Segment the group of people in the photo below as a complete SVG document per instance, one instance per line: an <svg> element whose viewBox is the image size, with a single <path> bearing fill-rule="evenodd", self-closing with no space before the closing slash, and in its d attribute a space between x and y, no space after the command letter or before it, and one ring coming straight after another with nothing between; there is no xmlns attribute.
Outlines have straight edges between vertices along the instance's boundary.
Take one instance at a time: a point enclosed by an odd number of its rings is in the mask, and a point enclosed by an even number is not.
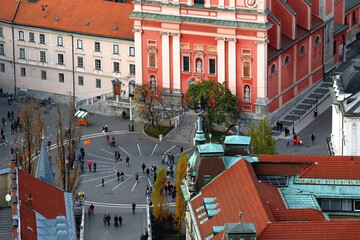
<svg viewBox="0 0 360 240"><path fill-rule="evenodd" d="M116 141L114 137L111 138L111 142L110 139L110 138L107 134L106 138L107 142L111 147L115 147L116 145Z"/></svg>
<svg viewBox="0 0 360 240"><path fill-rule="evenodd" d="M123 218L119 215L120 216L115 215L114 218L114 226L117 227L120 225L121 227L122 223ZM103 220L105 227L106 225L110 226L111 216L109 214L105 214L104 213Z"/></svg>
<svg viewBox="0 0 360 240"><path fill-rule="evenodd" d="M303 142L300 136L297 136L295 133L292 139L288 138L286 139L287 145L288 147L290 144L290 143L295 146L298 145L298 146L302 146L303 144ZM313 133L311 136L312 145L314 145L315 139L315 137Z"/></svg>
<svg viewBox="0 0 360 240"><path fill-rule="evenodd" d="M2 124L2 127L0 132L1 138L1 143L6 143L7 141L6 142L5 129L4 131L7 121L11 122L10 123L10 129L11 133L17 132L17 131L19 127L20 132L22 132L22 124L20 120L21 120L21 113L19 110L17 114L16 121L14 115L14 111L8 111L7 115L7 119L4 115L1 120Z"/></svg>
<svg viewBox="0 0 360 240"><path fill-rule="evenodd" d="M115 160L116 162L120 160L121 161L122 161L120 151L115 150L114 155Z"/></svg>

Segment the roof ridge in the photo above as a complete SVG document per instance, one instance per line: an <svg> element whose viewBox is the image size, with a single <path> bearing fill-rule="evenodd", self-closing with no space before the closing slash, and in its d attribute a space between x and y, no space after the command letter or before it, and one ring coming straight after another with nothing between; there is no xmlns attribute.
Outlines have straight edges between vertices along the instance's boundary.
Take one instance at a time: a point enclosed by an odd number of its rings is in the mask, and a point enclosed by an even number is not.
<svg viewBox="0 0 360 240"><path fill-rule="evenodd" d="M317 165L317 162L312 162L314 163L309 166L299 174L299 177L302 177L303 176L315 166Z"/></svg>

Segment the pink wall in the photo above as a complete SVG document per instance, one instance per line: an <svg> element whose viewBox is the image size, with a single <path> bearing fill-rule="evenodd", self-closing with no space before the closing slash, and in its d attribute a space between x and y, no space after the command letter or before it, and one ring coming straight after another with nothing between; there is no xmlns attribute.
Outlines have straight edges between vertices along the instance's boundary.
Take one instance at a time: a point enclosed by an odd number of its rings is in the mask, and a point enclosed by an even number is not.
<svg viewBox="0 0 360 240"><path fill-rule="evenodd" d="M332 7L332 1L334 0L326 0L326 9L325 7L326 11L325 14L327 15L331 14L333 10Z"/></svg>
<svg viewBox="0 0 360 240"><path fill-rule="evenodd" d="M268 93L267 91L268 97L269 99L273 99L279 92L278 91L279 83L278 85L279 73L278 58L274 59L276 60L271 61L269 65L268 66ZM271 74L271 68L274 63L276 67L274 68L276 69L274 74Z"/></svg>
<svg viewBox="0 0 360 240"><path fill-rule="evenodd" d="M334 18L334 23L340 24L344 24L344 0L340 0L336 2L335 1L334 8L334 14L335 20Z"/></svg>
<svg viewBox="0 0 360 240"><path fill-rule="evenodd" d="M306 4L303 0L298 0L296 1L287 1L287 2L291 7L291 8L297 12L296 18L297 20L297 24L308 30L310 30L311 26L311 7Z"/></svg>
<svg viewBox="0 0 360 240"><path fill-rule="evenodd" d="M272 4L272 8L271 10L276 17L282 22L282 27L281 29L283 34L290 38L294 40L295 38L295 30L294 32L296 21L295 16L279 1L273 1Z"/></svg>
<svg viewBox="0 0 360 240"><path fill-rule="evenodd" d="M280 41L279 37L278 32L281 31L281 26L276 23L271 17L269 17L267 18L270 23L274 25L268 30L268 35L270 42L269 40L269 45L275 48L276 49L280 49Z"/></svg>
<svg viewBox="0 0 360 240"><path fill-rule="evenodd" d="M297 61L296 75L296 79L298 80L302 78L308 74L309 72L309 57L308 57L310 53L309 48L309 43L308 45L309 40L308 38L296 44L297 48L296 47L295 58L296 58L295 61ZM300 56L300 52L301 46L304 46L305 48L305 52L304 54ZM294 50L295 52L295 48L294 46Z"/></svg>
<svg viewBox="0 0 360 240"><path fill-rule="evenodd" d="M322 65L322 60L323 42L323 31L324 30L320 29L313 34L312 35L312 41L310 44L311 48L312 46L311 70L313 71L317 68ZM315 46L315 40L318 35L320 38L320 44Z"/></svg>

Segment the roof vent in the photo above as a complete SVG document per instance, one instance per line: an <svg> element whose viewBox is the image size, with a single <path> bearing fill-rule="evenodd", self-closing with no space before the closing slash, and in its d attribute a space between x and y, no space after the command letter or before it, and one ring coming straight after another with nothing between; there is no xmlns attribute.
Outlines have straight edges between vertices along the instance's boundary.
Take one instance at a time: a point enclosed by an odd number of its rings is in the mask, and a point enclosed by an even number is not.
<svg viewBox="0 0 360 240"><path fill-rule="evenodd" d="M112 29L114 30L118 30L118 26L116 26Z"/></svg>
<svg viewBox="0 0 360 240"><path fill-rule="evenodd" d="M353 161L354 160L354 156L350 156L350 161Z"/></svg>
<svg viewBox="0 0 360 240"><path fill-rule="evenodd" d="M89 24L89 22L87 22L86 21L85 26L88 26Z"/></svg>
<svg viewBox="0 0 360 240"><path fill-rule="evenodd" d="M58 21L59 21L59 17L57 17L53 20Z"/></svg>

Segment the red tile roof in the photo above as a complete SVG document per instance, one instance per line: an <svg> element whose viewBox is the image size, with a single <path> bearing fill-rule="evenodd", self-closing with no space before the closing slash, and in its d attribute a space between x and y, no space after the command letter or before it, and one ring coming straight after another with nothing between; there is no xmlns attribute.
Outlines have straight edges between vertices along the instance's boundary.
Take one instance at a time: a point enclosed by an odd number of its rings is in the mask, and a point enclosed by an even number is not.
<svg viewBox="0 0 360 240"><path fill-rule="evenodd" d="M63 189L62 190L47 183L28 174L22 170L18 170L18 179L19 203L21 200L20 215L21 229L22 235L30 231L25 228L31 224L33 225L29 226L36 232L36 218L34 210L38 212L44 216L49 219L54 219L58 216L66 216L65 202ZM28 200L29 194L31 194L32 199L31 204ZM24 238L27 239L33 239L31 238Z"/></svg>
<svg viewBox="0 0 360 240"><path fill-rule="evenodd" d="M1 0L0 3L0 19L3 20L8 21L12 21L12 19L14 15L18 1L12 0Z"/></svg>
<svg viewBox="0 0 360 240"><path fill-rule="evenodd" d="M349 157L351 156L323 156L312 155L314 156L304 155L258 155L260 163L267 162L277 163L304 162L309 162L314 163L306 169L300 172L299 177L304 178L310 178L333 179L360 179L360 156Z"/></svg>
<svg viewBox="0 0 360 240"><path fill-rule="evenodd" d="M269 222L275 221L270 208L270 204L280 208L285 208L284 204L278 191L276 186L258 181L250 163L243 159L241 159L226 171L212 181L202 190L200 194L195 197L191 200L192 207L196 215L198 216L196 209L203 205L203 198L217 197L215 202L219 203L220 212L201 225L200 220L197 216L198 226L203 238L212 233L212 226L223 226L224 223L232 223L239 222L239 212L242 212L242 222L250 222L254 224L256 229L260 233L265 229Z"/></svg>
<svg viewBox="0 0 360 240"><path fill-rule="evenodd" d="M276 222L269 225L262 234L257 238L260 240L271 240L275 239L280 240L286 240L290 239L295 240L329 240L348 239L346 240L355 239L359 239L360 233L360 221L312 221L310 222Z"/></svg>
<svg viewBox="0 0 360 240"><path fill-rule="evenodd" d="M276 222L289 221L326 221L322 212L318 210L312 209L273 209L273 214L275 218Z"/></svg>
<svg viewBox="0 0 360 240"><path fill-rule="evenodd" d="M40 0L35 3L27 2L21 2L14 22L18 24L63 31L102 36L133 40L134 38L132 30L133 28L133 20L129 19L128 15L133 11L133 4L123 3L116 3L107 1L93 0L63 0L59 1L55 0ZM42 11L42 5L47 5L45 11ZM118 30L114 30L114 26L118 26ZM59 18L59 20L55 22L55 18ZM86 22L88 22L89 26L85 26ZM3 4L0 2L0 9ZM43 17L45 13L47 17Z"/></svg>
<svg viewBox="0 0 360 240"><path fill-rule="evenodd" d="M298 174L312 164L311 162L300 162L298 163L294 162L282 163L280 164L276 162L253 162L252 165L257 176L292 176Z"/></svg>

